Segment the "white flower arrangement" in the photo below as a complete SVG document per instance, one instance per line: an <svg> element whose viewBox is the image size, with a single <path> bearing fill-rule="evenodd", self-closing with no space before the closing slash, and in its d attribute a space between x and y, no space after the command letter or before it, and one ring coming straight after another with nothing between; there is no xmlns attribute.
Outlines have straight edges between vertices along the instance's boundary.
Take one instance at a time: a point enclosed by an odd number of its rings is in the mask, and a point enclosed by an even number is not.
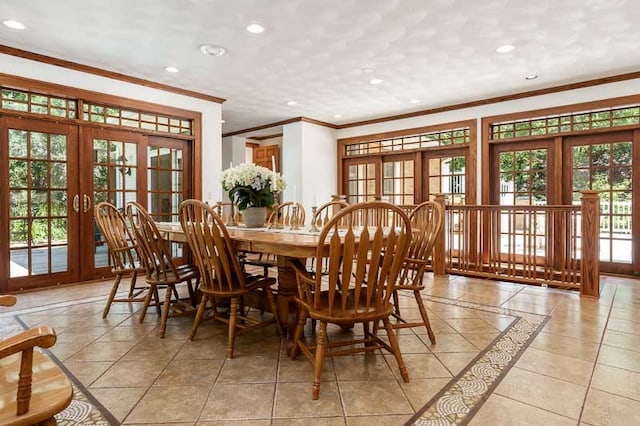
<svg viewBox="0 0 640 426"><path fill-rule="evenodd" d="M249 207L266 207L271 208L275 201L275 194L283 191L286 187L286 182L280 175L264 167L256 165L252 163L246 164L246 163L224 170L220 179L224 190L228 192L229 198L236 201L239 210L243 210Z"/></svg>

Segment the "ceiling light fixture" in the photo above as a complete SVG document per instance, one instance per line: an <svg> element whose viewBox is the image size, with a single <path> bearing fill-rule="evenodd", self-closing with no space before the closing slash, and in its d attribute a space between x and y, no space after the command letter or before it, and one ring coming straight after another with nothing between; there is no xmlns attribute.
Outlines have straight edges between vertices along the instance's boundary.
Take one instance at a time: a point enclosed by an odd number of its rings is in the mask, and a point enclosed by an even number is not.
<svg viewBox="0 0 640 426"><path fill-rule="evenodd" d="M223 124L227 122L223 119L222 119L219 121Z"/></svg>
<svg viewBox="0 0 640 426"><path fill-rule="evenodd" d="M9 28L21 30L26 28L25 25L18 21L14 20L3 20L3 24Z"/></svg>
<svg viewBox="0 0 640 426"><path fill-rule="evenodd" d="M383 80L378 78L374 78L370 80L370 84L377 85L382 83L383 81Z"/></svg>
<svg viewBox="0 0 640 426"><path fill-rule="evenodd" d="M342 118L342 115L340 114L334 114L334 118Z"/></svg>
<svg viewBox="0 0 640 426"><path fill-rule="evenodd" d="M411 99L409 102L412 104L416 104L420 102L418 99Z"/></svg>
<svg viewBox="0 0 640 426"><path fill-rule="evenodd" d="M290 100L286 102L286 105L291 106L297 105L297 102L292 100Z"/></svg>
<svg viewBox="0 0 640 426"><path fill-rule="evenodd" d="M200 50L203 54L211 56L221 56L225 54L227 50L223 47L215 45L202 45L201 47L200 45Z"/></svg>
<svg viewBox="0 0 640 426"><path fill-rule="evenodd" d="M538 78L538 75L532 74L534 75L529 75L524 78L527 80L533 80Z"/></svg>
<svg viewBox="0 0 640 426"><path fill-rule="evenodd" d="M171 66L165 66L164 69L167 72L171 73L175 73L179 72L179 69L177 67Z"/></svg>
<svg viewBox="0 0 640 426"><path fill-rule="evenodd" d="M497 48L496 47L496 52L499 53L507 53L512 51L516 48L512 45L507 44L503 45L502 45Z"/></svg>
<svg viewBox="0 0 640 426"><path fill-rule="evenodd" d="M246 28L246 29L248 32L256 34L261 33L265 31L265 29L261 24L257 23L250 23Z"/></svg>

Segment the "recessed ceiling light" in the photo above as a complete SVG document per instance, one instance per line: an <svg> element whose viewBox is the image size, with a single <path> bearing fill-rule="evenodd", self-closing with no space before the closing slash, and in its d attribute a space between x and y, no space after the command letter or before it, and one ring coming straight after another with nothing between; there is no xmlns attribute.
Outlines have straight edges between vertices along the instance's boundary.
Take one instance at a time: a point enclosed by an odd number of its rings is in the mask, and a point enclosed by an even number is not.
<svg viewBox="0 0 640 426"><path fill-rule="evenodd" d="M227 122L223 119L222 119L219 121L223 124Z"/></svg>
<svg viewBox="0 0 640 426"><path fill-rule="evenodd" d="M420 102L418 99L411 99L409 102L412 104L416 104Z"/></svg>
<svg viewBox="0 0 640 426"><path fill-rule="evenodd" d="M164 69L167 72L171 73L175 73L179 72L179 69L173 66L165 66Z"/></svg>
<svg viewBox="0 0 640 426"><path fill-rule="evenodd" d="M261 33L265 31L265 29L261 24L255 23L250 23L246 28L246 29L248 32L256 34Z"/></svg>
<svg viewBox="0 0 640 426"><path fill-rule="evenodd" d="M8 27L13 29L17 29L20 30L25 29L25 25L18 21L14 20L3 20L3 24Z"/></svg>
<svg viewBox="0 0 640 426"><path fill-rule="evenodd" d="M340 114L334 114L334 118L340 118L343 116Z"/></svg>
<svg viewBox="0 0 640 426"><path fill-rule="evenodd" d="M538 78L538 75L529 75L524 78L527 80L533 80Z"/></svg>
<svg viewBox="0 0 640 426"><path fill-rule="evenodd" d="M211 56L221 56L225 54L227 50L223 47L214 45L201 45L200 50L203 54Z"/></svg>
<svg viewBox="0 0 640 426"><path fill-rule="evenodd" d="M512 45L506 44L507 45L502 45L497 48L496 47L496 52L501 53L506 53L510 52L516 48Z"/></svg>
<svg viewBox="0 0 640 426"><path fill-rule="evenodd" d="M297 102L292 100L290 100L286 102L286 105L291 106L297 105Z"/></svg>
<svg viewBox="0 0 640 426"><path fill-rule="evenodd" d="M374 78L370 80L370 84L377 85L382 83L383 81L383 80L378 78Z"/></svg>

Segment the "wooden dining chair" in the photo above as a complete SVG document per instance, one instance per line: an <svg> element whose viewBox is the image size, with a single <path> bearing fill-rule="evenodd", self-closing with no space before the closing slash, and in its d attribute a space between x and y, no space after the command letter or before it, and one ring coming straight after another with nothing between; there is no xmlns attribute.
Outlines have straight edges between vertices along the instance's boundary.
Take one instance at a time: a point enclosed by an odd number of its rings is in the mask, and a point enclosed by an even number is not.
<svg viewBox="0 0 640 426"><path fill-rule="evenodd" d="M146 285L142 287L136 287L138 275L144 273L145 269L141 262L141 257L138 250L138 246L131 231L126 222L124 215L113 205L107 202L101 202L94 207L94 216L96 223L106 242L112 264L112 272L115 277L103 314L103 318L107 318L112 302L142 302L146 299L141 295L150 288ZM123 276L131 276L128 296L123 298L115 298Z"/></svg>
<svg viewBox="0 0 640 426"><path fill-rule="evenodd" d="M243 218L236 205L229 201L219 201L214 205L216 213L220 216L225 224L226 225L233 223L239 224L243 222ZM231 219L233 215L233 220Z"/></svg>
<svg viewBox="0 0 640 426"><path fill-rule="evenodd" d="M333 200L321 205L317 208L315 213L311 219L311 224L314 224L320 229L327 224L334 215L339 211L349 206L349 203L343 200Z"/></svg>
<svg viewBox="0 0 640 426"><path fill-rule="evenodd" d="M276 279L257 275L247 275L243 273L234 245L220 216L209 206L198 200L186 200L180 204L179 214L180 220L195 261L200 271L201 281L200 290L202 297L194 321L189 340L194 339L201 320L208 303L213 307L213 318L228 325L228 339L227 358L233 358L235 336L275 323L280 330L276 300L271 286L276 283ZM259 320L245 314L243 299L251 293L257 294L260 299L266 300L272 313L271 318L264 320ZM216 308L216 300L230 300L228 312L222 313Z"/></svg>
<svg viewBox="0 0 640 426"><path fill-rule="evenodd" d="M45 354L33 349L37 347L48 348L54 345L56 341L56 334L51 327L41 326L24 331L0 341L0 424L17 426L36 425L56 425L55 415L66 408L72 402L73 390L72 385L62 369ZM13 306L16 302L15 296L0 295L0 306Z"/></svg>
<svg viewBox="0 0 640 426"><path fill-rule="evenodd" d="M396 359L403 381L408 382L409 378L390 319L393 309L391 299L396 281L410 242L411 228L409 218L399 207L383 202L376 201L352 205L338 212L323 228L320 234L316 253L318 258L329 257L327 275L317 274L313 278L309 275L301 262L290 262L296 273L298 285L298 295L295 299L301 310L294 337L294 345L290 353L291 359L295 359L299 350L309 359L314 368L312 397L315 401L319 396L322 370L325 357L352 354L384 349L392 353ZM364 335L345 340L327 342L327 326L330 323L346 328L358 323L362 323ZM307 344L302 338L305 322L309 317L320 322L316 345ZM383 322L388 338L388 343L370 330L370 323ZM394 252L394 256L383 255Z"/></svg>
<svg viewBox="0 0 640 426"><path fill-rule="evenodd" d="M424 289L423 279L429 259L432 255L437 235L442 231L444 220L444 208L440 204L430 201L426 201L416 206L409 215L412 228L412 237L410 246L393 293L394 303L394 309L393 316L399 321L392 326L398 328L425 326L431 343L435 345L436 341L421 294ZM403 290L412 291L418 307L422 321L406 321L401 315L398 293Z"/></svg>
<svg viewBox="0 0 640 426"><path fill-rule="evenodd" d="M137 202L128 202L127 207L127 216L135 232L135 236L146 270L146 282L151 287L145 298L139 321L143 322L153 294L157 294L159 288L166 288L164 302L162 303L160 337L164 337L166 330L167 318L195 313L195 290L198 286L200 274L197 266L191 264L181 265L175 265L169 246L158 229L155 223L145 208ZM176 286L185 282L189 295L190 304L186 304L180 300ZM172 296L176 297L172 306Z"/></svg>
<svg viewBox="0 0 640 426"><path fill-rule="evenodd" d="M331 219L339 211L349 206L349 203L343 200L332 200L320 206L312 217L311 220L311 225L315 224L317 229L322 229ZM319 270L322 273L326 273L328 259L326 258L319 259L311 258L309 260L310 264L307 269L314 274ZM340 225L345 226L345 224L338 224Z"/></svg>
<svg viewBox="0 0 640 426"><path fill-rule="evenodd" d="M286 228L291 227L294 222L301 227L303 226L306 218L305 210L301 203L292 201L280 203L273 211L267 222L268 227L282 226Z"/></svg>
<svg viewBox="0 0 640 426"><path fill-rule="evenodd" d="M278 205L270 215L267 224L267 228L283 228L287 229L291 227L295 220L298 226L302 229L306 216L304 207L300 203L289 201ZM244 252L242 256L242 264L262 267L264 276L269 276L269 268L277 267L277 260L276 256L272 254ZM294 205L296 208L296 213L294 216Z"/></svg>

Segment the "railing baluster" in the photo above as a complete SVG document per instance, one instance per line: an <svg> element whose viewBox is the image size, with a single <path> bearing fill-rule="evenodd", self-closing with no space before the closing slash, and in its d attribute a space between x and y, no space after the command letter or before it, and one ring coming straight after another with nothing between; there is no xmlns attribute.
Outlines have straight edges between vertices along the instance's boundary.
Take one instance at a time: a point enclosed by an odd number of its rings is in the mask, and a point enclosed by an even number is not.
<svg viewBox="0 0 640 426"><path fill-rule="evenodd" d="M587 191L584 195L581 215L579 206L572 205L558 206L496 206L446 205L444 234L442 238L443 246L440 251L443 255L443 264L447 272L509 280L517 282L551 285L568 288L580 288L584 295L585 277L590 280L590 293L597 292L597 284L599 277L597 244L599 240L598 230L599 220L597 215L598 199L597 192L591 195ZM434 269L437 262L434 254Z"/></svg>

